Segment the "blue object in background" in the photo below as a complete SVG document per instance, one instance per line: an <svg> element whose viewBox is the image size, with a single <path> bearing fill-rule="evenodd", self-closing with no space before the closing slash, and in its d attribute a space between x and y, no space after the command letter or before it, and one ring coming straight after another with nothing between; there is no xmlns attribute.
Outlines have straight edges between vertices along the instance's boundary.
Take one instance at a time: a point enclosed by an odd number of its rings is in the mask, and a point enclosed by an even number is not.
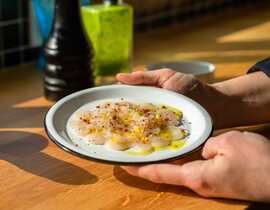
<svg viewBox="0 0 270 210"><path fill-rule="evenodd" d="M45 42L48 37L52 27L54 14L54 10L55 0L32 0L33 5L36 17L37 17L39 28L40 29L43 42ZM38 61L38 68L44 68L45 64L45 60L43 55L41 53L41 55ZM90 0L80 0L82 6L88 5L90 4Z"/></svg>
<svg viewBox="0 0 270 210"><path fill-rule="evenodd" d="M49 34L52 27L54 12L54 8L55 0L32 0L36 16L37 16L38 21L40 30L42 35L42 39L47 39ZM90 4L90 0L79 0L81 1L81 5L84 6Z"/></svg>

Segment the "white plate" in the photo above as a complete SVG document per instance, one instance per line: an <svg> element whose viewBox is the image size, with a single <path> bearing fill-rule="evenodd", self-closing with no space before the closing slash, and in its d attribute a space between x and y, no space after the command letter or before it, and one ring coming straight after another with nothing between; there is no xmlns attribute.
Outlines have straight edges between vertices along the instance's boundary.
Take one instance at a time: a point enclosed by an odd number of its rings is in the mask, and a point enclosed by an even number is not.
<svg viewBox="0 0 270 210"><path fill-rule="evenodd" d="M174 92L158 88L141 86L111 85L87 89L77 92L65 97L56 103L48 112L45 118L45 125L46 131L51 140L63 149L73 154L86 159L95 160L109 163L128 164L141 164L158 162L181 158L199 149L210 136L213 130L212 121L207 111L194 101L184 96ZM116 100L120 99L121 97L128 101L143 103L149 103L169 105L183 111L184 117L190 124L190 133L184 146L176 150L164 150L156 151L148 155L138 156L131 155L126 152L109 150L104 145L94 145L80 144L79 146L70 139L66 129L67 122L71 115L77 110L86 104L97 104L100 102Z"/></svg>

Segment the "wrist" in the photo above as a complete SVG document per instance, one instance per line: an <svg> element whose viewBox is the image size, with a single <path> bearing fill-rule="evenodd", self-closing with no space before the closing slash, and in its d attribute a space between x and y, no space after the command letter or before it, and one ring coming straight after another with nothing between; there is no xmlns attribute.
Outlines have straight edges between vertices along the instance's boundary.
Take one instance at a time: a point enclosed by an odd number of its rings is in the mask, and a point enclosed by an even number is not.
<svg viewBox="0 0 270 210"><path fill-rule="evenodd" d="M211 86L223 95L225 99L223 104L224 118L228 119L231 118L231 124L229 123L225 126L240 126L247 125L264 123L269 122L270 116L269 108L270 102L270 94L269 96L270 84L269 79L264 72L259 72L253 73L234 78L226 81L214 84Z"/></svg>
<svg viewBox="0 0 270 210"><path fill-rule="evenodd" d="M215 105L213 116L214 114L215 124L216 128L219 129L233 127L241 125L243 120L244 120L246 111L246 104L242 97L237 95L234 95L233 91L228 84L227 81L223 82L217 83L210 85L212 89L216 92L216 96L214 99L214 107Z"/></svg>

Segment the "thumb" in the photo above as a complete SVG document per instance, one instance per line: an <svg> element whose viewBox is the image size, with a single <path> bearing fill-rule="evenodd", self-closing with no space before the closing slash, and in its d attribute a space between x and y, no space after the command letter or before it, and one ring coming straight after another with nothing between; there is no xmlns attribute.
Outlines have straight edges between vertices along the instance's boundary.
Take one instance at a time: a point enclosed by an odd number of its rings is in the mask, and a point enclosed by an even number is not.
<svg viewBox="0 0 270 210"><path fill-rule="evenodd" d="M172 164L155 164L138 167L124 166L121 167L129 173L129 174L143 178L156 183L160 183L185 186L194 190L196 190L203 182L203 175L205 167L207 161L197 160L198 161L193 161L185 164L181 166Z"/></svg>
<svg viewBox="0 0 270 210"><path fill-rule="evenodd" d="M129 74L125 73L121 73L116 75L117 80L125 84L136 85L145 85L161 87L163 83L175 74L176 73L172 70L166 69L163 69L159 70L146 72L138 71Z"/></svg>
<svg viewBox="0 0 270 210"><path fill-rule="evenodd" d="M218 137L212 137L208 139L203 148L202 153L202 157L206 159L211 159L213 158L220 153L223 149L219 144Z"/></svg>

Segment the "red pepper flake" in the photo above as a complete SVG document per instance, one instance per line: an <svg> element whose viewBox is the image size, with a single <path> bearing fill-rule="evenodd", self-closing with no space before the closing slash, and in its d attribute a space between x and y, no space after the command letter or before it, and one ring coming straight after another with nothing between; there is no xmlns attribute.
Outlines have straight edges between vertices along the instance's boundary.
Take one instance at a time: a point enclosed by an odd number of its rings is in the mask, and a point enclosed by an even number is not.
<svg viewBox="0 0 270 210"><path fill-rule="evenodd" d="M148 109L143 109L143 111L142 109L143 113L147 114L148 113L151 111Z"/></svg>
<svg viewBox="0 0 270 210"><path fill-rule="evenodd" d="M83 118L83 122L88 123L86 124L90 124L90 120L84 119Z"/></svg>

